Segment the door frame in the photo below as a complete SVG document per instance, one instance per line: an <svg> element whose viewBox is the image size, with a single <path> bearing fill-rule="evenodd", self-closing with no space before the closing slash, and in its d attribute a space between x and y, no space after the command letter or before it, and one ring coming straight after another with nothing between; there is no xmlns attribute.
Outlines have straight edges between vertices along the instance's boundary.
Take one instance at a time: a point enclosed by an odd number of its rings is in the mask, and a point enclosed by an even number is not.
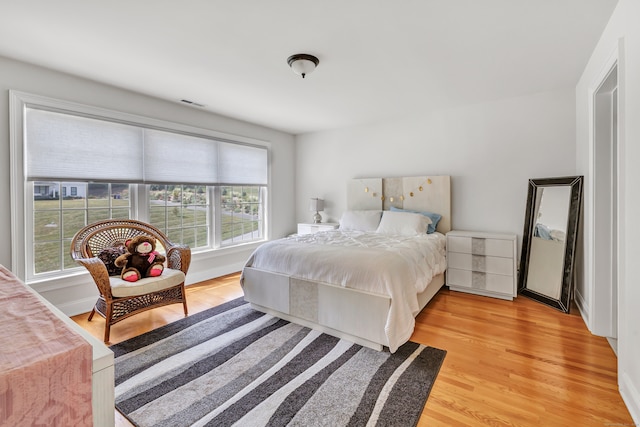
<svg viewBox="0 0 640 427"><path fill-rule="evenodd" d="M616 275L618 284L623 283L624 265L624 209L624 139L620 135L621 125L617 105L614 110L613 100L620 104L619 82L619 51L622 46L618 45L604 64L602 70L589 89L589 168L590 184L587 188L589 195L586 207L589 212L587 223L588 229L585 254L588 273L587 280L588 303L586 323L593 334L608 337L616 337L619 314L619 293L614 286L612 277ZM617 231L617 238L613 241L609 232L615 227ZM603 124L608 127L602 128L602 118L608 115L608 121ZM611 88L611 79L615 75L615 85ZM618 197L613 199L612 194L615 190ZM615 123L616 135L611 132ZM614 141L616 145L615 158L613 148ZM614 249L618 260L613 259ZM612 176L612 170L616 170L616 176ZM616 206L611 205L616 199ZM607 146L602 146L603 141Z"/></svg>

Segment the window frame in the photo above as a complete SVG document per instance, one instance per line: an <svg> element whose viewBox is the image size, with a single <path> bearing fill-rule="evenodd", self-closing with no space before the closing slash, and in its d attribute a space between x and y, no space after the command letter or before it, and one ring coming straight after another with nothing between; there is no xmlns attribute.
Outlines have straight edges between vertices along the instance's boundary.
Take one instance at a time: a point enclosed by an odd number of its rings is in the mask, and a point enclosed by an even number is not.
<svg viewBox="0 0 640 427"><path fill-rule="evenodd" d="M209 224L209 247L199 253L214 255L227 250L236 251L240 247L269 240L269 224L271 220L270 196L271 176L270 162L271 146L269 142L197 127L76 103L13 90L10 90L10 180L11 202L11 239L12 271L27 283L32 283L50 279L57 279L71 275L73 270L65 270L51 274L41 273L33 277L27 273L29 258L33 260L33 233L32 220L28 220L28 215L33 215L33 183L25 179L25 147L24 143L25 127L24 112L27 107L47 109L72 114L119 122L202 137L220 139L241 144L247 144L267 148L267 184L263 187L266 191L263 207L264 211L262 239L231 245L222 245L219 236L221 202L219 189L223 184L207 186L207 194L211 201L210 212L213 216ZM133 184L134 190L130 192L131 216L143 220L149 218L148 200L150 184ZM31 255L27 257L27 251L31 251ZM79 268L77 274L83 270Z"/></svg>

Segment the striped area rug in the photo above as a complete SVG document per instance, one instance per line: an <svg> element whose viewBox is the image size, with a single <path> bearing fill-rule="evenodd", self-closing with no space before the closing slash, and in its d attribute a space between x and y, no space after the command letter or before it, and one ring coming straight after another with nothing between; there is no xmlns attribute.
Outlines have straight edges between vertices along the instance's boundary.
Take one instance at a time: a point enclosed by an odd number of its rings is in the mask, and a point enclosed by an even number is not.
<svg viewBox="0 0 640 427"><path fill-rule="evenodd" d="M415 426L445 356L445 351L408 342L393 354L373 350L255 311L240 298L110 347L115 353L116 408L138 426L356 426L376 425L387 426Z"/></svg>

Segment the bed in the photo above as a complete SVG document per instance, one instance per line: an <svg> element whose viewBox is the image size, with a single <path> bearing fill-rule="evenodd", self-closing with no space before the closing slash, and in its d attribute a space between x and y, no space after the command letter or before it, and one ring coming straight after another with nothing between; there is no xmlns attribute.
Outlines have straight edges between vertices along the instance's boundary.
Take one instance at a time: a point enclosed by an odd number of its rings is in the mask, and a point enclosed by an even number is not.
<svg viewBox="0 0 640 427"><path fill-rule="evenodd" d="M246 300L257 310L378 350L388 347L392 352L409 339L414 329L415 317L444 284L445 259L444 234L450 230L450 176L421 176L417 177L358 179L349 181L347 210L343 216L339 230L322 232L311 235L295 235L262 244L248 259L242 272L241 282ZM375 212L380 215L377 230L349 227L348 215L367 215ZM431 224L432 232L413 235L403 232L426 216L415 212L439 214L440 220ZM404 221L400 226L397 220Z"/></svg>

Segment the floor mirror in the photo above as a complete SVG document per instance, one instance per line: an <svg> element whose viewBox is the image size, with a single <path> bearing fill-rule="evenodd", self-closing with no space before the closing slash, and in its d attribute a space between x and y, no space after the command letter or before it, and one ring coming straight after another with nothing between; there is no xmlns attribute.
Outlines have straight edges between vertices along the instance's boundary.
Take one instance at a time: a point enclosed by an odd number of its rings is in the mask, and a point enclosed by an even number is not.
<svg viewBox="0 0 640 427"><path fill-rule="evenodd" d="M578 176L552 178L530 179L529 183L522 244L522 250L519 274L519 294L528 297L566 313L570 311L574 274L575 256L582 199L583 176Z"/></svg>

